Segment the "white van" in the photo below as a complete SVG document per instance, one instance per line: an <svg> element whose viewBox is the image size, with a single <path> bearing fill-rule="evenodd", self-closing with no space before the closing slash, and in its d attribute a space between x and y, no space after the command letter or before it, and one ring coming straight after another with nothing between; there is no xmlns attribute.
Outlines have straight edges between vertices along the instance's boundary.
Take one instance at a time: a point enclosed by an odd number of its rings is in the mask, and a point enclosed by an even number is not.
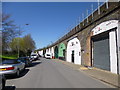
<svg viewBox="0 0 120 90"><path fill-rule="evenodd" d="M51 54L50 53L46 53L45 56L46 57L44 58L51 59Z"/></svg>
<svg viewBox="0 0 120 90"><path fill-rule="evenodd" d="M38 55L36 53L32 53L31 55L31 59L34 60L38 60Z"/></svg>

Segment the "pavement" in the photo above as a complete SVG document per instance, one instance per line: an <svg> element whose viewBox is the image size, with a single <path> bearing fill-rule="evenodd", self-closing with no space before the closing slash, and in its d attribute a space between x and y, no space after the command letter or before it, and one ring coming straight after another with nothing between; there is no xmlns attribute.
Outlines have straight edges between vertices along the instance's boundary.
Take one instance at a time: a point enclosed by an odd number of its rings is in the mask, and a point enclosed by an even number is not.
<svg viewBox="0 0 120 90"><path fill-rule="evenodd" d="M81 71L76 69L76 68L80 68L76 65L73 65L69 64L74 67L67 66L69 65L64 64L62 64L66 62L61 63L61 61L54 60L42 58L40 60L34 61L32 66L25 69L25 71L21 73L20 77L18 78L11 77L7 77L6 88L6 90L11 90L12 87L13 89L12 90L15 90L15 88L113 88L114 89L115 87L111 85L105 83L101 81L96 79L89 76L85 73Z"/></svg>
<svg viewBox="0 0 120 90"><path fill-rule="evenodd" d="M94 78L104 82L112 85L118 88L120 88L120 75L112 73L108 71L103 70L96 68L92 67L94 68L90 67L86 67L81 65L77 65L72 63L57 59L52 59L56 62L60 62L73 68L79 70L84 73L85 73L90 76Z"/></svg>

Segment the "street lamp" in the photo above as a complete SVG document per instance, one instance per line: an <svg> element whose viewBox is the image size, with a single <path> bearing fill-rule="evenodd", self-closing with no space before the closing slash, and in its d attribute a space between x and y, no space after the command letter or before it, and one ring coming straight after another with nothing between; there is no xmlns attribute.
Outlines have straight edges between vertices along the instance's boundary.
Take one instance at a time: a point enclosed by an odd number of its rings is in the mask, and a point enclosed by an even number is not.
<svg viewBox="0 0 120 90"><path fill-rule="evenodd" d="M19 28L19 33L18 44L18 59L20 55L20 25ZM26 26L30 24L25 24Z"/></svg>

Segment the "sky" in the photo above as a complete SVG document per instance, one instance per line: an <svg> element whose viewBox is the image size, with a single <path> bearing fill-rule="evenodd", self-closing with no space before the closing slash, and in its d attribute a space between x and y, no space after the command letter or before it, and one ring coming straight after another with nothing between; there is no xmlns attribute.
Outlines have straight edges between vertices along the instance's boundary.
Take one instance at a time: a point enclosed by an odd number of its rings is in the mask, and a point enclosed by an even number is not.
<svg viewBox="0 0 120 90"><path fill-rule="evenodd" d="M82 12L84 15L84 19L87 15L87 8L88 10L88 14L90 14L92 10L91 7L92 3L94 11L97 7L98 3L96 2L3 2L2 5L2 9L3 13L12 15L11 16L10 20L14 20L14 22L16 25L21 27L24 31L21 37L28 34L32 34L31 35L36 44L36 49L42 48L53 43L68 32L83 19L82 16ZM29 24L30 25L25 25L25 24Z"/></svg>

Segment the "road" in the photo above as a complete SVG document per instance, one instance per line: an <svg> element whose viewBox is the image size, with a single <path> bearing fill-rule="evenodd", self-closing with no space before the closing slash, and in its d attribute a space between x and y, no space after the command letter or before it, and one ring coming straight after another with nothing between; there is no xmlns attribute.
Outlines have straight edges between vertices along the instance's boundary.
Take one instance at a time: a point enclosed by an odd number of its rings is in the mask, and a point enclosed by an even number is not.
<svg viewBox="0 0 120 90"><path fill-rule="evenodd" d="M26 69L21 75L19 78L9 77L7 77L6 88L12 88L10 87L21 88L110 88L111 86L101 82L101 81L95 79L78 70L76 70L66 65L59 62L60 63L53 61L55 60L52 60L41 58L41 60L35 61L31 67L27 68Z"/></svg>

